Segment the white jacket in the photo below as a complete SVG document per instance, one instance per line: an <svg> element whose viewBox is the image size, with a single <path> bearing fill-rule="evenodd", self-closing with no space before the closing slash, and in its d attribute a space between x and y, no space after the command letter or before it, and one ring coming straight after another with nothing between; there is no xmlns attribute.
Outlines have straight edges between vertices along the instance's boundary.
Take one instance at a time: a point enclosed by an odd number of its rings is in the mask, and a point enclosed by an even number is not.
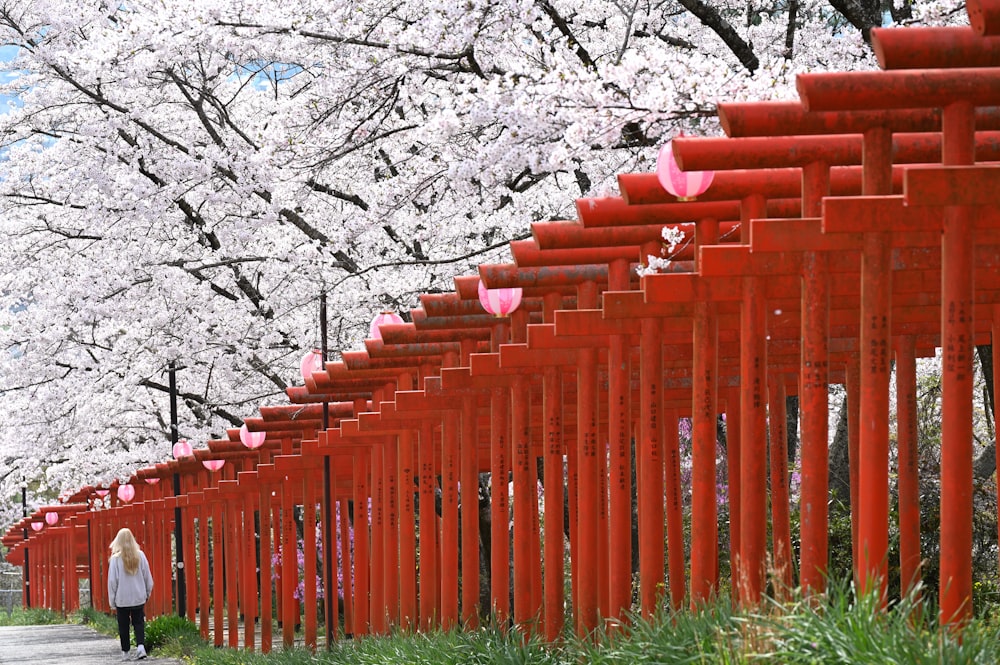
<svg viewBox="0 0 1000 665"><path fill-rule="evenodd" d="M144 605L150 595L153 588L153 581L148 562L144 553L139 551L140 561L139 569L136 574L129 574L124 570L124 566L120 556L112 556L109 563L108 592L110 606L112 610L121 607L135 607Z"/></svg>

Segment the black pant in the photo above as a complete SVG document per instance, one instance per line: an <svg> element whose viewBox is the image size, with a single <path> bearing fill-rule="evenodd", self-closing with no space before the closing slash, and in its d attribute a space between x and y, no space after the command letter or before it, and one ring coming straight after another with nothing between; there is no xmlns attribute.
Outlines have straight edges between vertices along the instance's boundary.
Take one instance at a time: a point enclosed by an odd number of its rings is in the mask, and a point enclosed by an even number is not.
<svg viewBox="0 0 1000 665"><path fill-rule="evenodd" d="M132 607L117 607L117 617L121 647L123 652L128 652L130 649L130 624L134 628L136 641L136 645L144 645L144 630L145 624L144 609L144 605Z"/></svg>

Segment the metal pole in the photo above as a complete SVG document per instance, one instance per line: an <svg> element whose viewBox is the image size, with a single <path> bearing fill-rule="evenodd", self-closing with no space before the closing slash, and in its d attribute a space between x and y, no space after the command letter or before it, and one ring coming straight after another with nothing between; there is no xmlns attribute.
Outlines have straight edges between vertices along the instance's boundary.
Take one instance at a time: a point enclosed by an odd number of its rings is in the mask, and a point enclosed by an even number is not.
<svg viewBox="0 0 1000 665"><path fill-rule="evenodd" d="M335 558L335 541L332 529L332 512L333 508L331 468L332 458L325 456L323 468L323 526L322 531L324 559L325 640L327 650L332 647L336 614L336 604L337 596L333 571L333 562ZM320 310L321 354L325 366L328 350L327 303L326 291L320 293ZM324 401L322 412L322 427L325 432L329 427L329 403Z"/></svg>
<svg viewBox="0 0 1000 665"><path fill-rule="evenodd" d="M25 546L24 551L24 561L23 565L24 569L24 595L23 604L25 608L31 608L29 547ZM26 497L26 486L22 486L22 510L24 519L28 516ZM26 543L30 535L25 521L25 527L23 531L23 538Z"/></svg>
<svg viewBox="0 0 1000 665"><path fill-rule="evenodd" d="M186 592L183 547L183 526L180 506L176 505L174 510L175 528L176 571L177 586L176 595L178 616L185 619L186 613ZM171 360L169 367L170 420L171 438L171 449L178 441L178 420L176 374L176 364ZM175 497L179 497L181 489L180 482L180 474L175 472L173 476L173 492Z"/></svg>
<svg viewBox="0 0 1000 665"><path fill-rule="evenodd" d="M90 608L94 610L94 593L95 589L93 563L93 547L92 543L93 537L92 528L92 524L90 520L87 521L87 551L88 563L89 585L90 592L89 594Z"/></svg>

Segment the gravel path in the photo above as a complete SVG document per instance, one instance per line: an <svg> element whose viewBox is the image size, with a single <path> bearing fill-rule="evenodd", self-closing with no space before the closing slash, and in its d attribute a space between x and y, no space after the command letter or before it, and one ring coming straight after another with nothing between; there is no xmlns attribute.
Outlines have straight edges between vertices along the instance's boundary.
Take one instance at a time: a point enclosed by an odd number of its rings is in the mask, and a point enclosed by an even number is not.
<svg viewBox="0 0 1000 665"><path fill-rule="evenodd" d="M44 625L40 626L20 626L0 627L0 665L107 665L120 662L121 654L118 639L100 634L85 626L77 625ZM182 665L181 661L171 658L155 658L155 654L142 662L163 665Z"/></svg>

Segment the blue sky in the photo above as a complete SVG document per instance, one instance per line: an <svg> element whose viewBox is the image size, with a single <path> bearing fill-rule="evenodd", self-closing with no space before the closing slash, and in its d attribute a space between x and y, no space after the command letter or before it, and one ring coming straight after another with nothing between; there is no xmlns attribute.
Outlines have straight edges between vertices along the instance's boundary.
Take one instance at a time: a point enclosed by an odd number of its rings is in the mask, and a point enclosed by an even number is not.
<svg viewBox="0 0 1000 665"><path fill-rule="evenodd" d="M11 46L2 46L0 49L0 82L6 83L14 77L14 73L9 71L5 71L7 62L11 61L16 55L17 51L17 47ZM0 114L7 112L9 97L5 95L0 95Z"/></svg>

